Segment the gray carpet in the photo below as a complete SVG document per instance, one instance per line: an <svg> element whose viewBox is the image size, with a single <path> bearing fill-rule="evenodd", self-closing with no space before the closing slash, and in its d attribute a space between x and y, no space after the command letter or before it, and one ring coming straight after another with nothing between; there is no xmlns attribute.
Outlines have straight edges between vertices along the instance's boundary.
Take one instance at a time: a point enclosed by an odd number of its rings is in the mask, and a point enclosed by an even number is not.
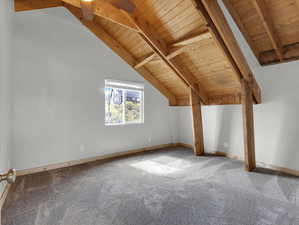
<svg viewBox="0 0 299 225"><path fill-rule="evenodd" d="M241 162L225 158L213 157L195 157L190 150L179 148L174 148L170 150L165 150L142 154L110 161L98 162L21 177L13 187L3 210L3 225L163 225L299 225L299 179L294 177L274 174L270 171L262 170L252 173L245 172Z"/></svg>

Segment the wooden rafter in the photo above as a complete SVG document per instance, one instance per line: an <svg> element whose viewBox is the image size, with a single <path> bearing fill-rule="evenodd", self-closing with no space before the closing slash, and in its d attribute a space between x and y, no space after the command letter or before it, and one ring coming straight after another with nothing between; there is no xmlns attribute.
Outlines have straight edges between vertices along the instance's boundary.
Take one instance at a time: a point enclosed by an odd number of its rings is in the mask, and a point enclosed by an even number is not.
<svg viewBox="0 0 299 225"><path fill-rule="evenodd" d="M122 11L127 17L131 22L135 24L139 31L140 37L143 38L157 55L159 55L164 62L183 82L189 87L193 89L196 94L200 97L202 102L206 104L208 103L208 96L204 90L201 86L198 89L198 82L194 75L185 68L180 67L177 63L175 58L169 59L167 58L169 51L167 44L161 37L152 30L148 22L139 14L137 9L131 11ZM118 9L123 10L122 7Z"/></svg>
<svg viewBox="0 0 299 225"><path fill-rule="evenodd" d="M254 41L253 43L252 39L246 30L242 21L238 13L233 6L231 2L231 0L223 0L224 3L227 9L236 23L239 29L242 33L244 36L244 37L249 44L250 46L254 46ZM258 51L254 48L252 48L252 50L257 59L259 59L259 55Z"/></svg>
<svg viewBox="0 0 299 225"><path fill-rule="evenodd" d="M202 120L201 107L201 103L199 98L191 88L190 87L189 102L190 100L191 109L192 127L193 139L194 153L198 156L204 155L204 146L203 129Z"/></svg>
<svg viewBox="0 0 299 225"><path fill-rule="evenodd" d="M172 44L173 47L177 46L181 46L193 44L200 41L207 39L212 39L211 34L208 29L198 34L192 35L183 39Z"/></svg>
<svg viewBox="0 0 299 225"><path fill-rule="evenodd" d="M141 67L148 63L149 62L156 57L156 54L154 53L152 53L147 56L143 57L143 59L137 61L139 62L134 66L136 69Z"/></svg>
<svg viewBox="0 0 299 225"><path fill-rule="evenodd" d="M242 78L251 83L253 83L253 95L256 103L261 103L261 93L260 89L244 56L224 16L222 11L219 6L216 0L194 0L195 4L203 18L204 18L211 31L214 36L215 40L218 45L223 51L230 63L232 67L235 71L238 77L236 78L241 82Z"/></svg>
<svg viewBox="0 0 299 225"><path fill-rule="evenodd" d="M292 43L294 44L285 45L284 48L284 62L294 61L295 60L299 60L299 43ZM269 51L261 52L259 58L261 65L265 65L276 64L277 62L277 55L275 50L271 50Z"/></svg>
<svg viewBox="0 0 299 225"><path fill-rule="evenodd" d="M255 169L256 167L255 154L255 150L254 129L254 125L253 108L252 89L251 84L250 84L243 79L242 78L241 84L242 82L242 109L243 121L244 143L245 163L245 167L247 171L251 171Z"/></svg>
<svg viewBox="0 0 299 225"><path fill-rule="evenodd" d="M130 30L137 33L133 33L110 23L103 23L104 29L100 23L98 18L92 21L80 21L90 30L101 39L113 50L137 71L164 95L169 99L171 105L181 105L189 104L189 98L186 91L191 88L196 95L201 98L201 103L206 105L215 104L236 104L240 103L240 89L236 81L246 77L246 82L251 82L256 102L260 102L260 90L250 70L246 75L241 67L242 60L238 61L234 58L238 58L233 54L234 47L228 45L223 34L227 35L226 30L219 31L213 20L216 18L210 16L211 12L207 10L207 16L212 22L208 22L203 24L201 20L196 21L202 33L195 34L193 30L188 28L182 33L186 36L169 43L162 39L161 33L153 30L152 26L143 17L144 12L139 7L138 9L128 0L95 0L94 13L96 17L104 18ZM202 63L206 62L210 65L209 61L204 59L200 62L193 61L193 57L197 56L198 45L197 42L204 39L213 39L228 61L223 60L216 65L213 60L211 67L219 68L215 70L207 71L203 64L203 72L204 76L211 77L209 83L202 79L199 87L198 80L191 71L196 71L194 66L198 66ZM81 0L13 0L16 2L27 2L25 6L19 5L19 10L39 9L64 5L68 7L73 7L80 15L76 17L82 20L82 13L84 13L84 9L82 9ZM217 75L212 74L220 69L219 65L232 74L236 75L237 79L232 78L231 75L224 79L226 83L232 85L231 91L224 91L226 87L215 86L218 81ZM135 58L135 54L140 57L140 50L136 51L132 46L134 42L141 37L153 51L151 53L140 59ZM207 41L200 45L202 51L201 54L207 54L207 43L211 44L213 41ZM175 57L187 51L189 57L184 58L183 64L180 57ZM121 34L117 33L117 29L129 34L128 40ZM148 63L160 63L157 66L143 67ZM221 20L221 16L217 15L216 20ZM207 4L213 4L213 0L209 0ZM221 56L217 50L218 61ZM188 89L183 87L183 83ZM207 94L205 90L210 90ZM205 2L205 0L201 0L200 2ZM183 17L185 21L188 18ZM183 100L187 97L187 101Z"/></svg>
<svg viewBox="0 0 299 225"><path fill-rule="evenodd" d="M212 36L208 29L205 31L199 34L193 35L174 43L170 49L174 49L169 51L172 53L169 53L166 57L168 58L166 59L171 59L186 51L187 51L193 48L192 45L202 40L212 38ZM138 62L135 68L138 68L147 64L153 61L156 62L160 62L164 61L160 58L158 59L159 60L155 59L158 55L155 53L153 53L146 56L139 60L139 64Z"/></svg>
<svg viewBox="0 0 299 225"><path fill-rule="evenodd" d="M161 58L172 71L189 87L190 87L198 94L201 99L203 103L207 104L208 100L208 96L205 92L202 87L197 88L198 82L194 76L185 68L183 69L176 64L176 59L167 59L168 51L168 47L166 42L158 35L152 30L147 21L138 13L136 8L127 7L127 4L134 5L128 0L127 0L125 4L112 4L105 2L96 4L95 9L95 14L104 18L103 14L105 14L105 18L110 20L113 15L113 22L119 22L119 20L116 21L115 18L119 19L120 17L122 20L121 26L124 22L129 23L131 28L133 27L136 28L142 38L147 42L154 52L161 57ZM74 0L63 0L63 2L66 2L77 7L82 7ZM135 66L138 64L137 62Z"/></svg>
<svg viewBox="0 0 299 225"><path fill-rule="evenodd" d="M14 7L16 12L21 11L34 10L46 8L57 7L62 6L62 4L61 0L15 0L14 3Z"/></svg>
<svg viewBox="0 0 299 225"><path fill-rule="evenodd" d="M117 41L105 30L97 23L94 21L86 21L82 20L82 17L81 10L78 8L68 4L63 5L78 19L93 33L107 45L113 50L124 60L130 65L131 65L133 68L137 61L133 56L131 53L130 53ZM169 91L162 83L151 74L151 72L144 68L139 68L135 70L138 72L158 90L165 96L169 99L170 105L175 106L173 105L177 105L176 96Z"/></svg>
<svg viewBox="0 0 299 225"><path fill-rule="evenodd" d="M104 1L96 1L95 4L94 12L97 16L101 17L118 24L132 30L137 31L137 30L134 24L131 23L123 14L119 12L120 11L108 2ZM69 4L76 7L81 8L81 5L80 0L62 0L62 2Z"/></svg>
<svg viewBox="0 0 299 225"><path fill-rule="evenodd" d="M279 37L275 30L271 17L269 14L267 7L264 1L265 0L251 0L254 6L258 13L258 14L261 19L266 31L273 46L275 50L280 61L283 61L284 59L283 47Z"/></svg>

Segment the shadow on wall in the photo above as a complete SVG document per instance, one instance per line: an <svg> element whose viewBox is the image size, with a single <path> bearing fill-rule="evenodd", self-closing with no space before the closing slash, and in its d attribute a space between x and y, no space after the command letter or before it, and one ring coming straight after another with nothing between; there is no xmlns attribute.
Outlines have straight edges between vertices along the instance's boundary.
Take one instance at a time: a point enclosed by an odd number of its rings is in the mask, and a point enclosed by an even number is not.
<svg viewBox="0 0 299 225"><path fill-rule="evenodd" d="M298 124L299 106L299 102L289 100L285 100L280 106L282 109L282 114L277 116L277 120L281 120L277 124L281 126L276 129L278 134L276 140L272 140L275 142L276 149L274 149L274 156L273 160L275 165L278 162L283 165L294 165L298 164L299 154L299 128Z"/></svg>
<svg viewBox="0 0 299 225"><path fill-rule="evenodd" d="M224 107L218 108L213 109L217 110L216 117L216 123L217 123L215 131L215 150L225 152L227 152L228 149L233 137L233 128L234 118L234 114L232 110L223 108Z"/></svg>

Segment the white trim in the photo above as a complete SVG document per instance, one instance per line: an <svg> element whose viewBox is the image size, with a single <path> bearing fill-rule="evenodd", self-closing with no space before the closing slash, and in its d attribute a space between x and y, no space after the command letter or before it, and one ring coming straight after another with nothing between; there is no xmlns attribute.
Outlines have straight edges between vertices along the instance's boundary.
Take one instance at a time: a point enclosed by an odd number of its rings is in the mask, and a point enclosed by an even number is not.
<svg viewBox="0 0 299 225"><path fill-rule="evenodd" d="M133 82L127 81L114 80L106 79L105 82L105 87L110 87L123 89L140 90L144 90L144 84L140 83Z"/></svg>
<svg viewBox="0 0 299 225"><path fill-rule="evenodd" d="M144 92L143 85L139 84L140 88L140 89L134 88L136 89L126 86L128 82L123 82L123 87L122 87L115 85L110 85L112 81L110 81L112 80L105 80L105 114L104 112L105 118L105 126L109 127L110 126L132 125L144 124L144 103L145 99L144 96ZM122 106L122 112L123 110L122 117L122 123L107 123L106 120L106 88L112 88L116 89L121 90L122 94L123 101ZM131 90L137 92L139 92L140 96L140 121L126 122L125 117L126 110L125 103L126 95L126 91L130 91ZM120 85L121 82L122 81L118 81ZM137 83L135 83L136 88L137 87ZM115 81L113 81L113 82L117 82ZM142 85L142 89L141 87Z"/></svg>

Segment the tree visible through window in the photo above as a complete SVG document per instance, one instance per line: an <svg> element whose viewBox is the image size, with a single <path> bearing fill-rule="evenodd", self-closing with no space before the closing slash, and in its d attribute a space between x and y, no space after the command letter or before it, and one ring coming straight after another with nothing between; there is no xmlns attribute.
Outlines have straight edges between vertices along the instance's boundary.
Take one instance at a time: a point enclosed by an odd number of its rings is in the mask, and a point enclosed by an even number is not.
<svg viewBox="0 0 299 225"><path fill-rule="evenodd" d="M129 82L125 82L106 80L105 83L105 125L116 125L138 123L143 123L143 100L144 90L143 85Z"/></svg>

